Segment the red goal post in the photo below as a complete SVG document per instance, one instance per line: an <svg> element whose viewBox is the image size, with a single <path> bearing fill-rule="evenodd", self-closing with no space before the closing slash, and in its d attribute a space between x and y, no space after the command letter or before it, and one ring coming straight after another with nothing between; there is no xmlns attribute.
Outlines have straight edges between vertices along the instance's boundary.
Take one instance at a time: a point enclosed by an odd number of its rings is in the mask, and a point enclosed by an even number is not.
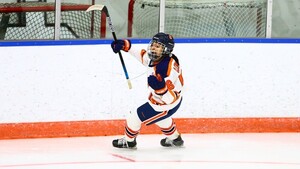
<svg viewBox="0 0 300 169"><path fill-rule="evenodd" d="M19 3L0 3L0 39L5 40L34 39L54 39L55 8L55 3L41 2L27 2ZM106 30L106 16L104 12L98 11L94 11L90 13L85 12L90 5L83 4L67 3L61 3L61 33L60 31L61 39L82 39L101 38L105 38Z"/></svg>

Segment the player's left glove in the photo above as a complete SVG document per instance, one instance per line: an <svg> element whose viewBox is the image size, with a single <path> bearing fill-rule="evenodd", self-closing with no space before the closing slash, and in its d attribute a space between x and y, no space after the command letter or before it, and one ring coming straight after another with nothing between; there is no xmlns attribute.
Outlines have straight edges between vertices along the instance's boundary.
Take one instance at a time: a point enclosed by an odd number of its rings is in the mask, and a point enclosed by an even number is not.
<svg viewBox="0 0 300 169"><path fill-rule="evenodd" d="M122 50L126 52L128 52L128 51L131 47L131 41L126 39L124 40L117 40L112 42L111 44L111 48L112 48L114 53L117 53L121 51L119 50Z"/></svg>
<svg viewBox="0 0 300 169"><path fill-rule="evenodd" d="M160 77L161 76L157 77L153 75L150 75L148 78L148 85L153 89L157 91L164 89L166 87L165 80Z"/></svg>

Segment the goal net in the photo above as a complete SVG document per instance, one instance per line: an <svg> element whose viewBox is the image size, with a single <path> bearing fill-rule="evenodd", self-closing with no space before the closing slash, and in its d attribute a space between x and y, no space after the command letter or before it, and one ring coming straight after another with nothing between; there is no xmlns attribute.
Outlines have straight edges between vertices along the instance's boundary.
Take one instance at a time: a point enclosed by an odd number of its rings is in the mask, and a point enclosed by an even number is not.
<svg viewBox="0 0 300 169"><path fill-rule="evenodd" d="M10 40L33 39L54 39L55 23L55 4L46 2L23 2L17 3L0 3L0 40ZM60 39L82 39L101 38L105 37L106 25L106 16L100 11L95 11L87 13L85 11L91 5L85 5L70 3L61 3L61 16L60 35Z"/></svg>
<svg viewBox="0 0 300 169"><path fill-rule="evenodd" d="M165 0L165 18L164 31L171 34L176 37L266 37L267 4L267 0L179 0ZM160 0L131 0L129 5L128 36L139 37L152 37L158 30L159 12Z"/></svg>

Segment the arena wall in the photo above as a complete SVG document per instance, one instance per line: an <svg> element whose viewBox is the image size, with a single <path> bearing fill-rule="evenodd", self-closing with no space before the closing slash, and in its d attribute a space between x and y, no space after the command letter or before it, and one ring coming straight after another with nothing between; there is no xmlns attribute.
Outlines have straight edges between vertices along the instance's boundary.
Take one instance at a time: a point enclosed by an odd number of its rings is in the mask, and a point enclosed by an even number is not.
<svg viewBox="0 0 300 169"><path fill-rule="evenodd" d="M134 89L128 89L126 80L118 56L111 51L109 41L101 41L100 43L85 45L28 45L0 47L1 58L0 63L0 139L48 137L115 135L123 134L124 119L129 111L134 112L138 106L146 102L148 95L145 68L133 57L123 52L125 62ZM300 68L299 43L198 43L180 42L175 45L174 53L179 57L185 81L185 88L182 106L174 117L179 129L183 133L236 132L300 132ZM148 134L160 132L156 126L143 127L142 132ZM147 43L139 43L135 41L133 45L143 48L147 48Z"/></svg>

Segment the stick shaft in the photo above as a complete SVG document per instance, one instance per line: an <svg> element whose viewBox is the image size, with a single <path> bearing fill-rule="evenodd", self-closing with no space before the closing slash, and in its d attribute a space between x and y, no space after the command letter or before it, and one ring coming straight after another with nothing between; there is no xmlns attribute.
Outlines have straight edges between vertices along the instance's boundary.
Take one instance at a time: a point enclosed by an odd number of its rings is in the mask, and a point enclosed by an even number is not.
<svg viewBox="0 0 300 169"><path fill-rule="evenodd" d="M118 52L119 56L122 66L123 70L125 74L125 76L127 80L129 89L131 89L132 88L131 81L130 81L128 73L126 68L125 63L123 59L123 57L121 52L122 51ZM112 34L115 41L117 40L117 38L115 32L113 31L112 30ZM113 28L111 29L113 30Z"/></svg>
<svg viewBox="0 0 300 169"><path fill-rule="evenodd" d="M117 39L117 37L113 26L112 21L106 6L102 5L93 5L86 11L96 10L100 10L104 12L105 13L108 20L108 23L111 30L114 41L118 40ZM121 51L117 53L119 54L119 56L125 76L127 80L129 89L131 89L132 88L131 81L130 81L128 73L123 58Z"/></svg>

